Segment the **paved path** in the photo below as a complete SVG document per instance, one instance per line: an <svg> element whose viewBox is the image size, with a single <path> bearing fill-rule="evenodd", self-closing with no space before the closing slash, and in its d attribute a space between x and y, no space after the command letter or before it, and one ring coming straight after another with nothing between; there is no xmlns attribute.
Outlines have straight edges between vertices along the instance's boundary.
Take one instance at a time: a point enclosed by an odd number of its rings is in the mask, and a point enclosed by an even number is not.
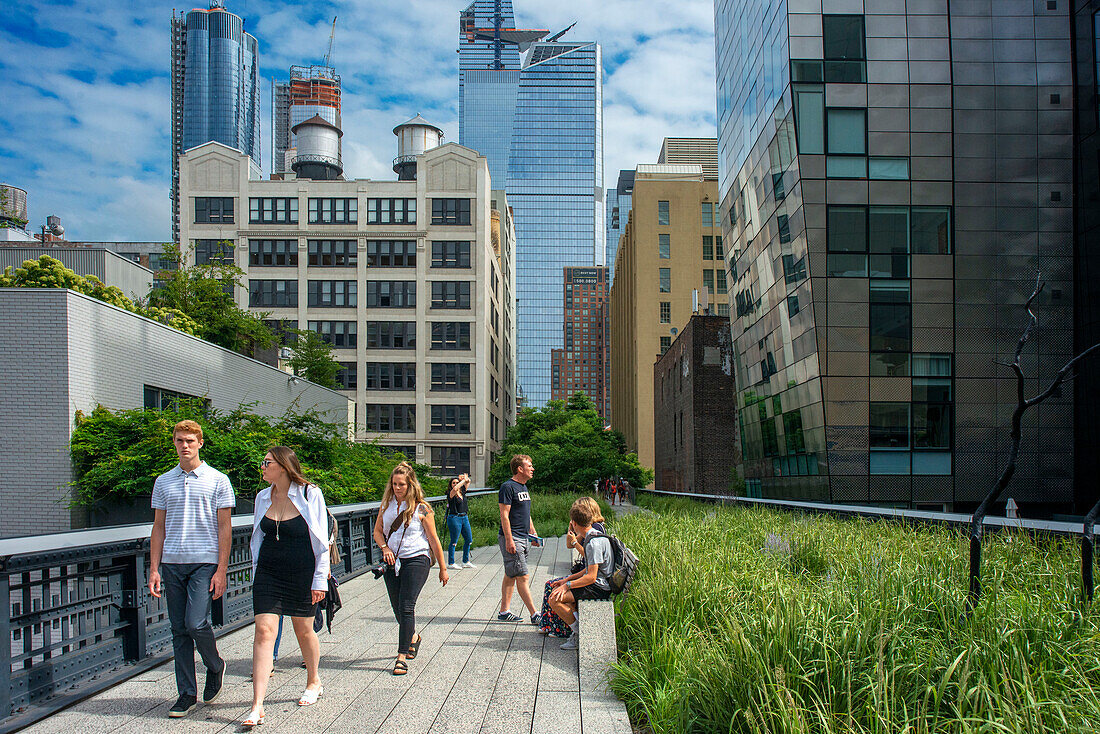
<svg viewBox="0 0 1100 734"><path fill-rule="evenodd" d="M321 632L321 676L326 691L316 706L302 708L295 705L306 683L296 641L288 623L266 701L267 722L259 734L282 732L377 732L381 734L439 734L582 732L577 651L560 651L558 640L541 636L529 623L509 624L495 621L503 572L496 547L475 548L471 557L479 568L452 571L447 587L439 586L435 568L417 604L417 620L424 639L419 655L403 678L390 675L396 651L397 629L382 582L367 574L341 586L344 607L335 621L332 634ZM215 704L198 706L185 720L167 720L166 713L176 696L172 663L156 667L24 730L33 734L166 731L177 732L234 732L251 707L251 626L219 638L219 649L229 662L224 690ZM563 539L557 537L532 553L532 592L538 605L545 580L568 572L570 557ZM604 726L584 726L582 734L598 734ZM524 611L516 594L513 611Z"/></svg>

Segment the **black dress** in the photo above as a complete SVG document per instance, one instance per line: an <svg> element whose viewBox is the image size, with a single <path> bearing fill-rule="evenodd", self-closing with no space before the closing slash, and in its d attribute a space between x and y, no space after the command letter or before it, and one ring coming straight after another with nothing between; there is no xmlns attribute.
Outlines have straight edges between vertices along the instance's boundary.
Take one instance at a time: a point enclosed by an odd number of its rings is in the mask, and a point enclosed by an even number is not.
<svg viewBox="0 0 1100 734"><path fill-rule="evenodd" d="M264 515L259 526L264 533L253 585L254 614L269 613L294 617L314 617L311 588L315 570L315 557L306 521L301 515L278 523Z"/></svg>

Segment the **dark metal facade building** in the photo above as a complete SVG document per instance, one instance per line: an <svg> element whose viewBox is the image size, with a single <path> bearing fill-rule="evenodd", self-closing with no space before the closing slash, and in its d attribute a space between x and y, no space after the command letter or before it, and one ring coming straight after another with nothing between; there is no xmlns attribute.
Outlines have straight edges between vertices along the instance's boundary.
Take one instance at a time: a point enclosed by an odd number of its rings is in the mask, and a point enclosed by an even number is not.
<svg viewBox="0 0 1100 734"><path fill-rule="evenodd" d="M1065 0L1042 2L915 0L717 0L716 47L723 208L745 477L749 495L966 510L986 492L1007 460L1009 417L1016 401L1010 371L996 362L1010 356L1027 317L1023 305L1040 270L1047 285L1037 305L1041 327L1024 352L1028 377L1050 378L1073 351L1073 106L1069 9ZM1009 495L1038 512L1067 509L1073 501L1073 405L1069 389L1027 414L1021 459Z"/></svg>

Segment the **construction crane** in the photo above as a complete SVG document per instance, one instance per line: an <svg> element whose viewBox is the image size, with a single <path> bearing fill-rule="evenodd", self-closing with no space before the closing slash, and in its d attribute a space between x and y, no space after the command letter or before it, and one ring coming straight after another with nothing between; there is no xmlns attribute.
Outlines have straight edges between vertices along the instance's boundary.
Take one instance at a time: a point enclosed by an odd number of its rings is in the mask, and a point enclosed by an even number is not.
<svg viewBox="0 0 1100 734"><path fill-rule="evenodd" d="M323 61L323 65L327 67L332 67L332 58L334 43L335 32L337 17L334 15L327 52L324 57Z"/></svg>

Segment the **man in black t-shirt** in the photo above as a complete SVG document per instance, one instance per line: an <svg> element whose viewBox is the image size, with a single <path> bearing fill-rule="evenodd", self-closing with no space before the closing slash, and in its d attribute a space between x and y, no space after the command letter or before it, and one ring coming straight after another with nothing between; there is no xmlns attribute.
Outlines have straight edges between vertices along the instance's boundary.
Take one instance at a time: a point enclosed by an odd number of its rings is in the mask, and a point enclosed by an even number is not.
<svg viewBox="0 0 1100 734"><path fill-rule="evenodd" d="M519 622L522 618L509 610L514 588L518 587L519 595L529 611L533 625L542 623L534 607L529 587L529 573L527 565L528 550L532 540L537 540L537 534L531 518L530 497L526 484L533 476L534 471L531 457L524 455L514 455L510 464L514 476L502 484L497 495L500 511L500 526L498 541L504 564L505 576L502 582L502 597L498 617L500 621Z"/></svg>

